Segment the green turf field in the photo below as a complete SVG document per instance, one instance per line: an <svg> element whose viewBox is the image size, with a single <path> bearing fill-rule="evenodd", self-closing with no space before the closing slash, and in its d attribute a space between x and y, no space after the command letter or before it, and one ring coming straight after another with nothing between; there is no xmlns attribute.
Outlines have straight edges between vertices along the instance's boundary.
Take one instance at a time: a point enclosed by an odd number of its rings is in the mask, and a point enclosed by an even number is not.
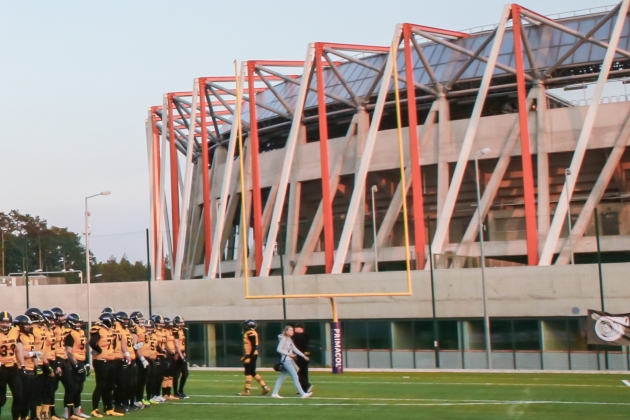
<svg viewBox="0 0 630 420"><path fill-rule="evenodd" d="M624 419L630 416L630 388L622 383L621 379L630 379L630 373L626 375L544 374L410 373L346 373L334 376L329 373L311 373L312 382L315 386L313 397L304 401L295 395L295 390L290 379L286 380L280 393L285 398L280 400L259 396L260 388L253 387L253 397L237 397L236 393L242 389L243 375L236 372L204 372L196 371L191 373L186 389L190 399L162 404L129 414L124 417L142 419L258 419L287 418L300 420L315 419L504 419ZM94 384L91 380L87 383L84 408L91 408L90 393ZM262 372L263 377L272 388L277 376L276 372ZM9 419L10 399L3 409L1 419Z"/></svg>

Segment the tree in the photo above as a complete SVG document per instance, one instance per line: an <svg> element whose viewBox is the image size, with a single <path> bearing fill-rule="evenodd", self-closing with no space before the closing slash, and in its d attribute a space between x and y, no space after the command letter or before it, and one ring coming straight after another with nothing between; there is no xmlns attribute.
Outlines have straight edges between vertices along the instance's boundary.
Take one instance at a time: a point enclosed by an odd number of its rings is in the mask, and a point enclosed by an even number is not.
<svg viewBox="0 0 630 420"><path fill-rule="evenodd" d="M39 269L45 271L79 270L84 271L86 257L85 248L81 242L81 235L73 232L68 229L54 226L49 227L47 221L39 217L21 213L17 210L12 210L7 214L0 211L0 275L27 271L31 272ZM118 263L115 258L111 257L104 263L98 263L94 256L90 255L91 270L93 274L102 274L100 281L131 281L146 280L148 276L147 268L139 260L132 265L124 255ZM79 283L79 275L65 275L67 283Z"/></svg>
<svg viewBox="0 0 630 420"><path fill-rule="evenodd" d="M113 255L105 263L96 263L93 267L93 282L117 282L140 281L147 280L148 276L148 268L140 261L136 261L133 265L128 259L126 255L122 256L119 263ZM95 276L100 275L99 278Z"/></svg>

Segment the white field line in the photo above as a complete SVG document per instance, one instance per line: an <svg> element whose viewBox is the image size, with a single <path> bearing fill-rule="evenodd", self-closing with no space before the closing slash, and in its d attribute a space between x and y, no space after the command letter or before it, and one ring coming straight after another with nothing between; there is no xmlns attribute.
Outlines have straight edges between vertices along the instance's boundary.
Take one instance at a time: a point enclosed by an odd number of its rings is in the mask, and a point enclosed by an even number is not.
<svg viewBox="0 0 630 420"><path fill-rule="evenodd" d="M421 398L388 398L348 397L320 397L311 397L310 400L354 401L379 401L408 402L423 403L427 402L432 403L470 403L481 404L485 403L492 404L530 404L534 403L565 404L575 404L580 403L591 404L608 404L608 402L588 401L581 401L577 402L573 401L545 400L501 400L493 399L489 400L477 399L467 399ZM244 397L235 395L223 396L225 395L191 395L192 398L208 398L212 399L225 398L235 398L244 401ZM251 396L246 399L251 400L269 399L269 396ZM624 402L618 404L630 405L630 402ZM297 399L302 398L297 396L287 397Z"/></svg>
<svg viewBox="0 0 630 420"><path fill-rule="evenodd" d="M323 383L343 385L349 384L354 385L379 385L383 384L392 385L437 385L446 386L450 385L463 386L511 386L526 387L530 386L543 387L599 387L612 388L621 387L621 385L585 384L555 384L533 383L497 383L461 382L422 382L382 381L340 381L318 380L315 384ZM192 381L200 382L219 382L223 383L228 382L242 383L244 380L234 380L228 379L218 380L192 379ZM187 382L191 381L189 378Z"/></svg>
<svg viewBox="0 0 630 420"><path fill-rule="evenodd" d="M336 403L332 402L328 403L312 402L306 403L289 403L291 402L275 403L275 399L268 403L250 403L244 402L240 403L228 402L178 402L177 405L214 405L239 407L248 406L343 406L424 406L473 406L496 405L507 405L511 406L518 405L589 405L630 406L630 403L616 402L591 402L551 401L508 401L488 402L484 401L474 402L460 402L456 401L448 402L430 402L408 403L369 403L363 402L351 403Z"/></svg>
<svg viewBox="0 0 630 420"><path fill-rule="evenodd" d="M622 380L622 381L626 386L630 386L630 381L626 380Z"/></svg>
<svg viewBox="0 0 630 420"><path fill-rule="evenodd" d="M628 374L628 370L563 370L515 369L434 369L388 369L372 368L368 369L356 368L344 368L344 372L351 373L421 373L425 374L430 373L482 374L565 374L570 376L577 374L600 375L605 375ZM206 367L190 367L190 371L203 371L227 373L234 372L238 372L242 374L243 368L238 368L234 367L228 368ZM330 373L332 368L309 368L309 372L317 372ZM263 372L273 372L272 367L257 367L257 370Z"/></svg>

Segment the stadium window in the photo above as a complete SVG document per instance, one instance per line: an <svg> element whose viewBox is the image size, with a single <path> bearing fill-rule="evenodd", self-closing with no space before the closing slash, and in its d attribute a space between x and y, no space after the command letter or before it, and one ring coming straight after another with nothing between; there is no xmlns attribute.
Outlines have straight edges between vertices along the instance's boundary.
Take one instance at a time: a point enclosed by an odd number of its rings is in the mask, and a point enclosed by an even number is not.
<svg viewBox="0 0 630 420"><path fill-rule="evenodd" d="M620 235L619 222L619 213L612 211L608 211L606 212L602 212L601 214L602 236L616 235Z"/></svg>
<svg viewBox="0 0 630 420"><path fill-rule="evenodd" d="M442 320L438 321L439 329L439 346L441 350L459 350L459 338L458 321L454 320Z"/></svg>
<svg viewBox="0 0 630 420"><path fill-rule="evenodd" d="M414 348L417 350L425 350L434 349L434 344L433 321L414 321L414 337L413 335Z"/></svg>
<svg viewBox="0 0 630 420"><path fill-rule="evenodd" d="M239 322L240 323L225 323L225 358L226 366L239 366L241 363L240 359L243 354L243 324Z"/></svg>
<svg viewBox="0 0 630 420"><path fill-rule="evenodd" d="M378 321L370 321L368 331L368 349L376 349L380 350L385 349L392 349L391 336L391 321Z"/></svg>
<svg viewBox="0 0 630 420"><path fill-rule="evenodd" d="M538 320L524 319L526 320L514 320L514 350L541 350L540 341L540 328Z"/></svg>
<svg viewBox="0 0 630 420"><path fill-rule="evenodd" d="M493 320L490 324L491 336L491 344L492 350L513 350L512 320Z"/></svg>
<svg viewBox="0 0 630 420"><path fill-rule="evenodd" d="M260 339L259 352L262 366L271 366L277 362L279 357L277 352L278 340L278 335L282 333L283 329L283 324L280 322L262 322L258 324L259 341Z"/></svg>
<svg viewBox="0 0 630 420"><path fill-rule="evenodd" d="M344 340L343 340L345 349L368 349L367 330L367 321L344 321L342 329L344 336Z"/></svg>
<svg viewBox="0 0 630 420"><path fill-rule="evenodd" d="M392 334L393 350L414 350L414 340L413 321L396 321L392 323Z"/></svg>

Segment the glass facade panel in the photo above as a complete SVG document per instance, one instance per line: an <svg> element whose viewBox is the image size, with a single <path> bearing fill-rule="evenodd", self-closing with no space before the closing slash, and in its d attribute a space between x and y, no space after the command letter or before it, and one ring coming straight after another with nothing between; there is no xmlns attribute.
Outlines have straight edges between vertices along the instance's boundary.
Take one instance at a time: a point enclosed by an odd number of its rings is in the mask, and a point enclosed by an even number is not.
<svg viewBox="0 0 630 420"><path fill-rule="evenodd" d="M513 350L512 320L492 320L490 324L491 336L491 346L492 350Z"/></svg>
<svg viewBox="0 0 630 420"><path fill-rule="evenodd" d="M392 348L396 350L414 350L414 340L413 321L396 321L392 323Z"/></svg>
<svg viewBox="0 0 630 420"><path fill-rule="evenodd" d="M344 339L343 342L345 349L368 349L367 328L367 321L347 321L343 323L342 329Z"/></svg>
<svg viewBox="0 0 630 420"><path fill-rule="evenodd" d="M368 347L370 349L392 349L392 341L391 322L387 321L373 321L369 323L368 330L368 338L369 336Z"/></svg>
<svg viewBox="0 0 630 420"><path fill-rule="evenodd" d="M541 350L540 341L540 335L539 320L532 320L526 319L524 320L514 320L514 350Z"/></svg>
<svg viewBox="0 0 630 420"><path fill-rule="evenodd" d="M196 364L200 366L207 364L206 355L206 345L205 324L191 322L186 324L188 328L186 340L187 348L187 356L190 364Z"/></svg>
<svg viewBox="0 0 630 420"><path fill-rule="evenodd" d="M458 321L450 320L438 320L439 330L439 346L441 350L459 350L459 334Z"/></svg>
<svg viewBox="0 0 630 420"><path fill-rule="evenodd" d="M434 349L434 341L435 341L433 329L433 321L414 321L414 346L416 350L425 350Z"/></svg>

